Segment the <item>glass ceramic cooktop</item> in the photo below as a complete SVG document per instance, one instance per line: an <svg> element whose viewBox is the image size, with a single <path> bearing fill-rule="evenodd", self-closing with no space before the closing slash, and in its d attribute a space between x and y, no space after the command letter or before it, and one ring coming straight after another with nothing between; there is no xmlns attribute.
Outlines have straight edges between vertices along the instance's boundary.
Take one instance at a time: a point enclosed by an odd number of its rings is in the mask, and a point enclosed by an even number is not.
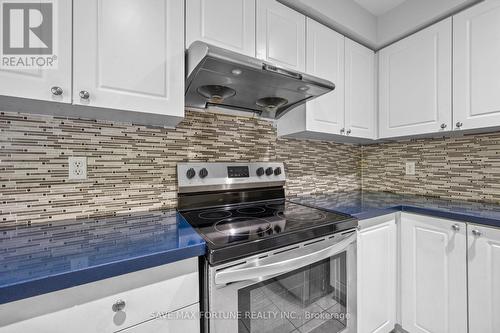
<svg viewBox="0 0 500 333"><path fill-rule="evenodd" d="M264 238L268 238L283 234L305 229L322 224L330 224L344 221L352 217L339 213L328 212L283 200L273 200L264 202L220 208L216 208L187 211L182 212L183 217L204 237L207 242L217 247L258 240Z"/></svg>

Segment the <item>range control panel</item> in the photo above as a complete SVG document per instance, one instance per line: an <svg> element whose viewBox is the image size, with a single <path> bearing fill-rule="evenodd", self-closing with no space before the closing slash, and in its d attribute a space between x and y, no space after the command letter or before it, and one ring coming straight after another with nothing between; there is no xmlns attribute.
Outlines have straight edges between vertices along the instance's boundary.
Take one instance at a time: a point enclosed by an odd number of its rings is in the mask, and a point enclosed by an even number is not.
<svg viewBox="0 0 500 333"><path fill-rule="evenodd" d="M286 179L284 169L284 164L279 162L259 162L245 163L237 162L235 163L181 163L177 165L177 176L180 193L211 191L217 190L250 188L255 187L260 187L283 186Z"/></svg>
<svg viewBox="0 0 500 333"><path fill-rule="evenodd" d="M250 176L249 171L249 167L247 166L229 166L227 167L228 173L228 178L242 178L246 177L247 178Z"/></svg>

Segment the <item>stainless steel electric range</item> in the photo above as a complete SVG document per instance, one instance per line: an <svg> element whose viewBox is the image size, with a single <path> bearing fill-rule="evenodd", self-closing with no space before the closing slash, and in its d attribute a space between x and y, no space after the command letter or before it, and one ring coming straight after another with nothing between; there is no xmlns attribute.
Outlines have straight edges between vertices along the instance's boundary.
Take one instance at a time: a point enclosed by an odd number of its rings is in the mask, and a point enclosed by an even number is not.
<svg viewBox="0 0 500 333"><path fill-rule="evenodd" d="M178 204L180 213L199 233L207 242L207 254L201 263L202 271L202 302L205 332L215 333L224 332L252 333L279 332L355 332L355 291L356 271L355 248L357 220L347 214L329 212L286 201L284 189L286 178L283 164L274 162L256 163L184 163L177 166L179 187Z"/></svg>

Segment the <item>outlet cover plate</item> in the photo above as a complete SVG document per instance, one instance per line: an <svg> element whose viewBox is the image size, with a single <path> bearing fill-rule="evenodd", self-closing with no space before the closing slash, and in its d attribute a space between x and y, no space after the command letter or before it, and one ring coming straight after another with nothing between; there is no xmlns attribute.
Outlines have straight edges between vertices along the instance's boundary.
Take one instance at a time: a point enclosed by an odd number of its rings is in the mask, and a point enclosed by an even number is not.
<svg viewBox="0 0 500 333"><path fill-rule="evenodd" d="M85 157L69 157L68 160L69 168L68 179L71 180L83 180L87 179L87 158Z"/></svg>
<svg viewBox="0 0 500 333"><path fill-rule="evenodd" d="M405 169L406 176L407 175L415 175L415 162L406 162Z"/></svg>

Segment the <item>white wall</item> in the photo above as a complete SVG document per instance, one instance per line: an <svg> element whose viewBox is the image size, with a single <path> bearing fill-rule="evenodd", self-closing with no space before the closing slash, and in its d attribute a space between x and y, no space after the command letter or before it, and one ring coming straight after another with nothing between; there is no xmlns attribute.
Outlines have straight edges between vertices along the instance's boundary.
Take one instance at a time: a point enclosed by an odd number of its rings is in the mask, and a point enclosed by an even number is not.
<svg viewBox="0 0 500 333"><path fill-rule="evenodd" d="M394 41L399 39L443 18L460 9L484 0L407 0L400 5L377 17L352 0L277 0L328 26L352 39L373 49L378 49ZM500 0L486 0L490 1L500 1Z"/></svg>
<svg viewBox="0 0 500 333"><path fill-rule="evenodd" d="M326 25L342 34L346 35L359 42L367 46L372 48L376 47L377 33L377 20L375 16L352 0L277 0L280 2L303 13L312 18Z"/></svg>
<svg viewBox="0 0 500 333"><path fill-rule="evenodd" d="M379 47L385 45L406 35L422 28L431 23L447 16L451 13L479 1L477 0L408 0L391 10L381 15L377 19L377 43Z"/></svg>

